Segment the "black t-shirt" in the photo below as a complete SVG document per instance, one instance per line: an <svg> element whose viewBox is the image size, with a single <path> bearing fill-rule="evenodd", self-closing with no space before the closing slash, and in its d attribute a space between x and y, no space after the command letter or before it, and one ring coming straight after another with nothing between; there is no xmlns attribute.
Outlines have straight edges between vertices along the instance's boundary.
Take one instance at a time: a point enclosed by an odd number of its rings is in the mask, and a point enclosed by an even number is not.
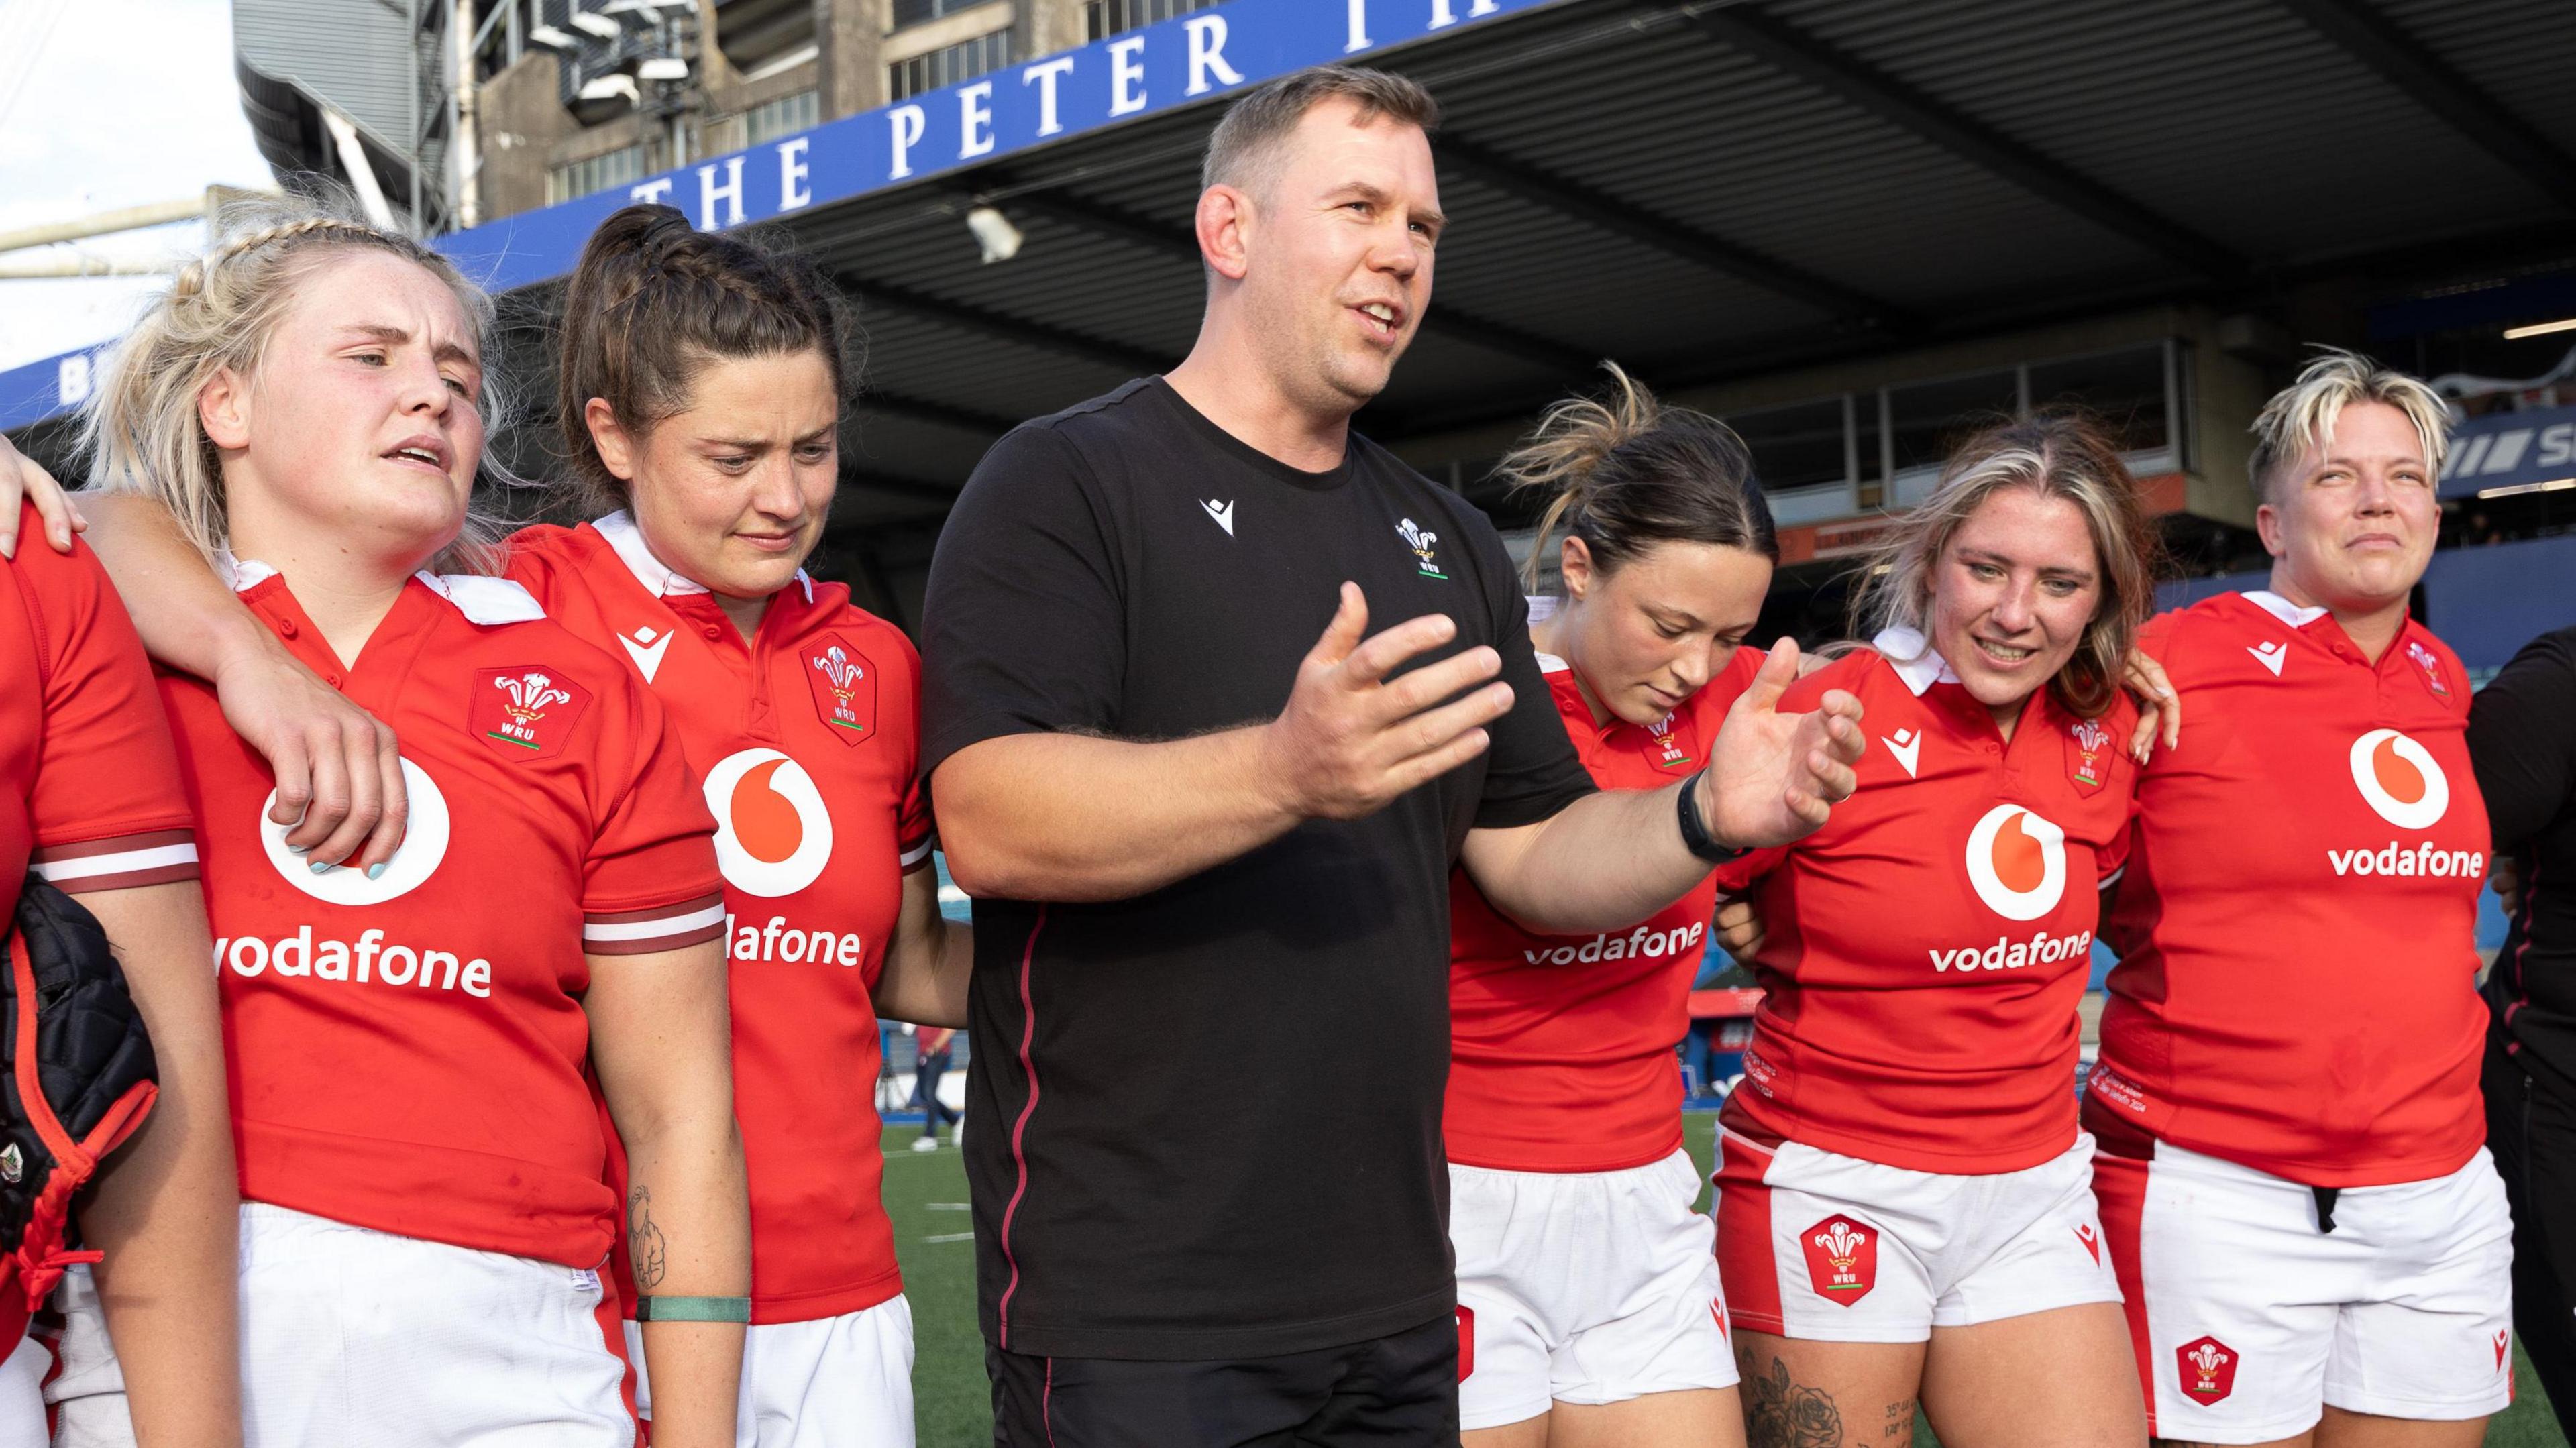
<svg viewBox="0 0 2576 1448"><path fill-rule="evenodd" d="M1178 1360L1260 1357L1346 1344L1421 1325L1454 1307L1440 1113L1449 1049L1447 876L1469 829L1541 822L1591 789L1534 663L1523 599L1501 540L1480 512L1355 435L1340 468L1308 474L1261 455L1151 378L1013 431L981 461L945 526L925 602L925 771L979 740L1052 730L1161 741L1275 718L1348 579L1366 591L1371 633L1433 611L1457 621L1457 647L1497 646L1517 700L1482 757L1356 822L1311 821L1249 854L1142 897L1108 904L977 901L968 1143L984 1333L1009 1351L1050 1356Z"/></svg>
<svg viewBox="0 0 2576 1448"><path fill-rule="evenodd" d="M2513 915L2509 932L2485 987L2498 1030L2521 1048L2515 1057L2558 1094L2576 1100L2576 627L2544 635L2529 643L2474 699L2467 739L2473 765L2490 814L2497 854L2517 859L2527 892L2527 907Z"/></svg>

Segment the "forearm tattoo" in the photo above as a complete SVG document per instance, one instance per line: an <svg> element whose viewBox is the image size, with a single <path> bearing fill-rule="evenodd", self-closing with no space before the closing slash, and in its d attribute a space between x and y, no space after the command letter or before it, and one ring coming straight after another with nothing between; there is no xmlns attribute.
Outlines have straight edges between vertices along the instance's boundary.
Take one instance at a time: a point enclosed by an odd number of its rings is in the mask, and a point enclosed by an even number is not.
<svg viewBox="0 0 2576 1448"><path fill-rule="evenodd" d="M649 1208L649 1191L640 1185L631 1188L628 1206L628 1230L633 1271L638 1288L648 1291L658 1286L665 1276L667 1264L664 1234L651 1218Z"/></svg>

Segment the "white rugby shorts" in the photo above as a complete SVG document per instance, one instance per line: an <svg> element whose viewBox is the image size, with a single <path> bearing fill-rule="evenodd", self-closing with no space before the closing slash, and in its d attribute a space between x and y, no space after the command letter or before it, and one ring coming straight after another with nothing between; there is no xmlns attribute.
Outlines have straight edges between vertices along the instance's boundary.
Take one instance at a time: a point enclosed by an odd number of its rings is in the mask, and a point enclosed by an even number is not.
<svg viewBox="0 0 2576 1448"><path fill-rule="evenodd" d="M2059 1308L2120 1300L2090 1188L2093 1139L2081 1134L2066 1152L2033 1168L1983 1175L1931 1173L1874 1163L1792 1142L1770 1149L1731 1132L1720 1133L1718 1252L1736 1325L1801 1341L1927 1342L1933 1328L1965 1326Z"/></svg>
<svg viewBox="0 0 2576 1448"><path fill-rule="evenodd" d="M241 1206L241 1333L245 1448L450 1448L633 1448L636 1427L622 1399L624 1368L599 1312L603 1290L596 1271L383 1233L268 1204ZM54 1298L64 1316L63 1369L46 1391L60 1409L59 1448L129 1448L134 1438L95 1291L77 1268Z"/></svg>
<svg viewBox="0 0 2576 1448"><path fill-rule="evenodd" d="M2249 1167L2159 1143L2150 1159L2103 1154L2095 1161L2095 1178L2112 1255L2128 1294L2129 1319L2152 1423L2159 1436L2220 1444L2252 1444L2300 1435L2319 1422L2325 1404L2352 1412L2415 1420L2466 1420L2497 1413L2511 1402L2511 1225L2503 1185L2485 1148L2448 1176L2413 1183L2343 1189L2335 1198L2332 1233L2319 1230L2317 1195L2308 1187Z"/></svg>
<svg viewBox="0 0 2576 1448"><path fill-rule="evenodd" d="M911 1375L914 1362L913 1322L908 1300L899 1295L872 1307L824 1319L750 1325L746 1335L736 1433L737 1448L913 1448L915 1433ZM630 1359L635 1366L638 1411L649 1419L650 1399L639 1323L625 1322Z"/></svg>
<svg viewBox="0 0 2576 1448"><path fill-rule="evenodd" d="M1457 1260L1461 1426L1471 1431L1536 1418L1557 1402L1584 1405L1616 1403L1657 1392L1733 1387L1738 1376L1726 1336L1725 1306L1712 1249L1714 1224L1692 1207L1700 1188L1699 1172L1685 1149L1660 1161L1616 1172L1572 1173L1506 1171L1451 1164L1451 1232Z"/></svg>
<svg viewBox="0 0 2576 1448"><path fill-rule="evenodd" d="M41 1383L53 1360L45 1344L33 1335L26 1336L0 1364L0 1448L47 1448L47 1430Z"/></svg>

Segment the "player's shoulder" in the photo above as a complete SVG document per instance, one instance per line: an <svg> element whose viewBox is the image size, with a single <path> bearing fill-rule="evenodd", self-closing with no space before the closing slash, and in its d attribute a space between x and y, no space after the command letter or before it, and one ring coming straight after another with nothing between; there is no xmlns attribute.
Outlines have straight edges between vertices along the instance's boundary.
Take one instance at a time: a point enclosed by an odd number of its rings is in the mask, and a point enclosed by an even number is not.
<svg viewBox="0 0 2576 1448"><path fill-rule="evenodd" d="M43 524L32 504L20 504L20 544L13 559L0 559L0 568L20 580L15 590L31 596L38 606L84 604L115 597L101 564L86 542L75 534L70 552L58 552L44 536Z"/></svg>
<svg viewBox="0 0 2576 1448"><path fill-rule="evenodd" d="M2238 661L2268 669L2276 663L2295 631L2292 625L2242 592L2227 591L2155 614L2141 627L2136 647L2161 665L2179 689L2233 674Z"/></svg>
<svg viewBox="0 0 2576 1448"><path fill-rule="evenodd" d="M918 672L920 654L910 637L890 621L853 602L846 583L816 580L801 574L789 588L799 590L806 606L797 633L799 640L828 634L860 647L883 662L898 663L909 671Z"/></svg>
<svg viewBox="0 0 2576 1448"><path fill-rule="evenodd" d="M515 578L479 575L423 575L419 580L448 601L466 630L455 636L453 648L484 668L538 667L620 700L641 699L646 692L626 664L549 613L536 595Z"/></svg>
<svg viewBox="0 0 2576 1448"><path fill-rule="evenodd" d="M1826 663L1796 680L1784 695L1779 708L1792 712L1815 708L1826 693L1837 690L1852 694L1867 709L1873 701L1885 697L1890 688L1904 689L1894 663L1875 646L1867 644L1828 645ZM1757 672L1761 661L1758 655L1753 664Z"/></svg>

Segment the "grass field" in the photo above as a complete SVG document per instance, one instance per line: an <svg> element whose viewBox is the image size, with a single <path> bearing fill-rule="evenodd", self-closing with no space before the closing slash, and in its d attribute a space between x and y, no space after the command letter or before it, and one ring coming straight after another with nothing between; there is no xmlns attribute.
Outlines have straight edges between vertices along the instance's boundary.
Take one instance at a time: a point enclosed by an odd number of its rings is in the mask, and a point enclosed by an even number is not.
<svg viewBox="0 0 2576 1448"><path fill-rule="evenodd" d="M983 1366L983 1345L975 1320L974 1255L962 1163L953 1147L929 1155L907 1151L918 1127L894 1125L887 1132L886 1198L916 1324L918 1360L915 1376L919 1448L987 1448L991 1441L988 1391ZM2566 1448L2526 1362L2519 1367L2516 1406L2492 1422L2486 1441L2493 1448ZM1689 1116L1689 1146L1706 1172L1709 1164L1712 1115ZM1917 1448L1937 1448L1937 1438L1918 1422Z"/></svg>

